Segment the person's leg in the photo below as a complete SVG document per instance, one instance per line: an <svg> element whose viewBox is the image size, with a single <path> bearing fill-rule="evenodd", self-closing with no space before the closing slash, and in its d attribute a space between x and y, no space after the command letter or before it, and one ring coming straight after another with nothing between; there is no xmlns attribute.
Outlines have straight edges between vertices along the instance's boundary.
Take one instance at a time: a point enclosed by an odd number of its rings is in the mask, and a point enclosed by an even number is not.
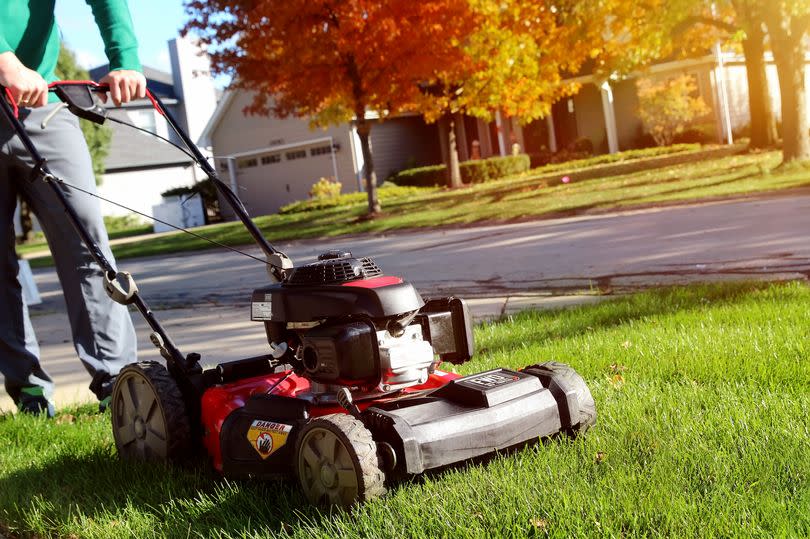
<svg viewBox="0 0 810 539"><path fill-rule="evenodd" d="M104 291L103 272L68 221L62 206L49 185L40 180L26 183L21 187L27 196L48 240L65 297L76 350L82 362L92 377L91 389L101 401L109 395L113 379L124 366L135 361L137 356L135 331L127 308L112 301ZM27 112L25 124L36 147L47 158L50 169L59 178L84 190L95 192L95 183L90 156L76 117L63 109L48 121L46 130L39 125L55 105L50 106ZM102 217L98 199L64 185L62 190L107 259L114 263ZM20 144L12 142L12 152L30 164L30 158Z"/></svg>
<svg viewBox="0 0 810 539"><path fill-rule="evenodd" d="M4 150L0 134L0 232L0 283L0 372L3 376L6 391L21 410L34 413L44 411L53 416L53 383L48 375L41 367L39 361L39 347L28 314L27 306L23 300L21 286L18 279L19 266L15 251L15 238L13 218L17 200L17 191L8 169L9 159Z"/></svg>

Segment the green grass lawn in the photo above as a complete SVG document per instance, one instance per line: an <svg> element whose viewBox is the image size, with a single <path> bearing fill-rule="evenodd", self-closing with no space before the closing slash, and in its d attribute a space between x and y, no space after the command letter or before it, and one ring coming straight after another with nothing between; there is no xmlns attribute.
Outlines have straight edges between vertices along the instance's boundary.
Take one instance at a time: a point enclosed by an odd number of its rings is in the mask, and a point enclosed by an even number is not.
<svg viewBox="0 0 810 539"><path fill-rule="evenodd" d="M108 235L111 240L149 234L153 233L153 225L149 224L140 224L129 228L109 231ZM39 234L37 238L32 242L16 246L17 253L22 256L27 254L40 252L44 250L49 250L48 245L44 238L44 235Z"/></svg>
<svg viewBox="0 0 810 539"><path fill-rule="evenodd" d="M324 513L308 506L294 487L282 483L234 482L218 478L204 466L183 470L154 465L125 464L117 461L107 416L93 414L90 406L64 413L55 422L29 417L0 419L0 523L12 536L119 537L448 537L599 536L622 537L807 537L810 533L810 365L808 358L810 286L791 284L722 284L651 291L591 306L556 312L527 312L506 321L476 327L478 357L460 370L466 374L497 366L519 367L548 360L562 360L574 365L589 383L598 407L598 424L579 440L555 439L483 462L464 465L395 486L387 496L347 512Z"/></svg>
<svg viewBox="0 0 810 539"><path fill-rule="evenodd" d="M780 154L776 152L745 154L702 160L688 160L693 151L682 152L686 162L664 168L649 169L649 160L637 159L637 171L617 175L610 173L614 164L597 162L570 163L564 168L559 164L535 170L527 175L490 183L478 184L457 190L422 188L403 196L389 197L384 204L384 215L374 220L362 220L367 207L361 198L353 197L350 205L303 212L257 217L255 221L270 241L332 236L355 233L377 233L399 229L509 221L581 214L590 211L604 211L649 205L772 191L810 185L810 171L803 168L779 170ZM208 243L181 233L177 233L114 246L113 251L118 259L205 249L212 247ZM194 231L227 245L243 245L252 242L241 224L233 222L198 228ZM40 257L31 261L34 266L50 265L50 257ZM561 183L564 174L573 178L570 183Z"/></svg>

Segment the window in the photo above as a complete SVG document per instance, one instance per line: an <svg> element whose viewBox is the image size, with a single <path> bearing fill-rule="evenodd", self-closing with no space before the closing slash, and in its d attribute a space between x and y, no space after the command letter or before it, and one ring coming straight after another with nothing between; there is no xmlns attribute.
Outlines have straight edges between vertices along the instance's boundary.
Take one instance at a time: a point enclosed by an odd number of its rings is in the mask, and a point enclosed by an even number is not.
<svg viewBox="0 0 810 539"><path fill-rule="evenodd" d="M286 153L285 156L287 160L294 160L299 159L306 158L306 151L304 150L294 150L296 151L291 151Z"/></svg>
<svg viewBox="0 0 810 539"><path fill-rule="evenodd" d="M280 162L281 160L281 155L279 154L271 154L273 155L268 155L261 157L261 164L263 165L267 165Z"/></svg>
<svg viewBox="0 0 810 539"><path fill-rule="evenodd" d="M237 167L240 169L246 168L250 168L258 166L258 162L256 158L251 158L249 159L241 160L237 163Z"/></svg>
<svg viewBox="0 0 810 539"><path fill-rule="evenodd" d="M332 148L329 144L324 146L314 147L310 149L310 155L313 156L324 155L332 153Z"/></svg>
<svg viewBox="0 0 810 539"><path fill-rule="evenodd" d="M147 109L143 109L129 110L127 113L132 124L139 128L144 129L152 133L155 133L157 128L155 112L152 108Z"/></svg>

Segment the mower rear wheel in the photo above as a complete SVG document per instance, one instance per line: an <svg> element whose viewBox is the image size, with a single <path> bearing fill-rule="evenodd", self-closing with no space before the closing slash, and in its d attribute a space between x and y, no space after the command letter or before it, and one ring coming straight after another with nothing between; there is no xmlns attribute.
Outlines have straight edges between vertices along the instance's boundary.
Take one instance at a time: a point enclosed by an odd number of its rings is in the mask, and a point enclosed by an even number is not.
<svg viewBox="0 0 810 539"><path fill-rule="evenodd" d="M371 434L359 420L349 414L330 414L313 420L302 428L296 446L296 471L303 492L311 503L319 505L334 505L346 507L381 496L385 493L385 477L375 443Z"/></svg>
<svg viewBox="0 0 810 539"><path fill-rule="evenodd" d="M111 403L113 434L119 454L124 459L180 461L188 456L191 431L182 395L174 379L162 364L152 361L130 364L118 374L113 390Z"/></svg>
<svg viewBox="0 0 810 539"><path fill-rule="evenodd" d="M547 362L542 364L532 365L521 370L538 377L544 387L550 390L561 407L566 405L564 395L572 390L576 392L577 410L572 414L563 414L561 409L561 415L569 415L567 422L562 416L563 430L571 436L575 436L586 431L595 424L597 415L595 402L587 385L582 377L578 374L574 368L566 364L557 362Z"/></svg>

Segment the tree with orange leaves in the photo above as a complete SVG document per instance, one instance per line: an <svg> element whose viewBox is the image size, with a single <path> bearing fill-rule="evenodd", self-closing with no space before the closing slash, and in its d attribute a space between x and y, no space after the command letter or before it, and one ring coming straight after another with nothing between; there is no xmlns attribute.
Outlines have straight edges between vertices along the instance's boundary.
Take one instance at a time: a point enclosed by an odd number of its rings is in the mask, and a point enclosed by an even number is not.
<svg viewBox="0 0 810 539"><path fill-rule="evenodd" d="M490 121L498 111L526 122L548 115L554 102L577 91L579 85L563 83L564 76L575 74L589 57L594 43L590 34L592 22L582 19L579 0L468 0L470 20L474 26L459 46L467 61L456 63L445 63L431 80L423 82L423 98L418 106L428 122L443 118L448 122L449 174L448 183L449 187L460 187L461 183L455 139L455 124L464 114Z"/></svg>
<svg viewBox="0 0 810 539"><path fill-rule="evenodd" d="M432 79L441 66L463 64L468 60L459 45L469 33L473 19L469 18L467 0L432 0L428 2L401 0L191 0L185 5L191 20L184 30L194 30L210 48L215 73L232 75L234 87L254 91L255 98L247 112L311 118L312 124L321 126L354 120L363 152L369 213L373 215L380 211L369 139L372 124L367 118L367 111L377 111L381 119L414 108L421 97L419 83Z"/></svg>

